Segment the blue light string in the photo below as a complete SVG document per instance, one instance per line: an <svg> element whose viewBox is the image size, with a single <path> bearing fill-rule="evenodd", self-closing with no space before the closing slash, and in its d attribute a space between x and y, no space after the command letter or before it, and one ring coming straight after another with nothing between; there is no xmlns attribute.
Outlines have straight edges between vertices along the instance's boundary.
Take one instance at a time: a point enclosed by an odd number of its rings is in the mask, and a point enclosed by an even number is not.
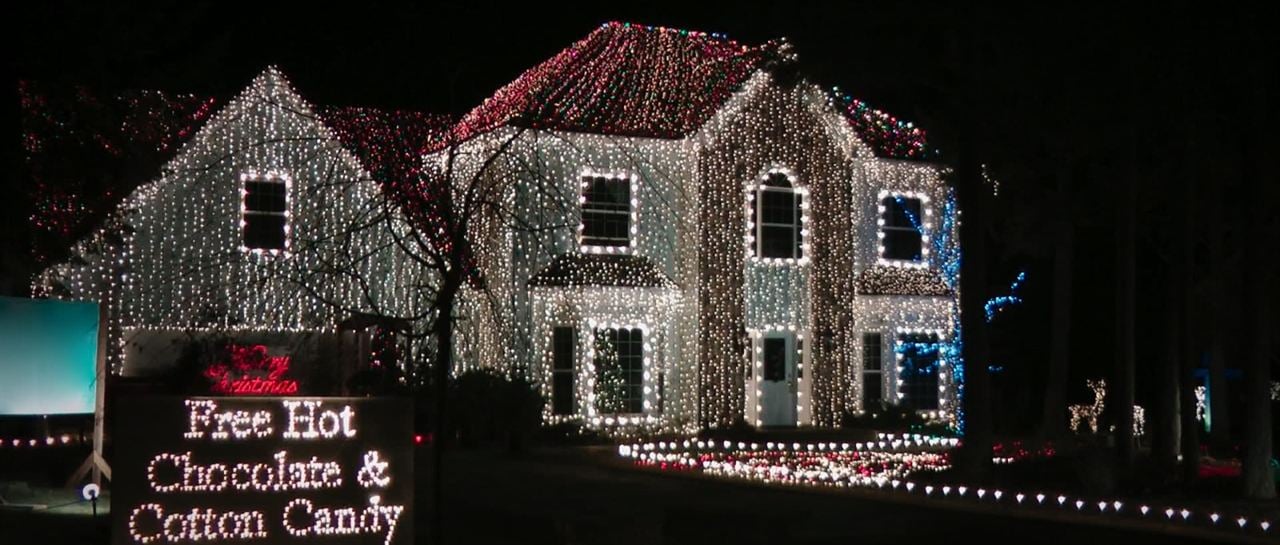
<svg viewBox="0 0 1280 545"><path fill-rule="evenodd" d="M939 224L936 234L931 239L932 247L933 264L940 272L943 280L953 292L958 292L961 261L961 250L954 234L956 225L958 208L954 189L948 188L939 217ZM965 418L963 399L965 392L965 367L963 359L963 338L960 326L959 312L953 314L951 327L952 331L946 341L938 343L939 355L938 362L948 362L956 389L955 424L957 433L963 436L965 428Z"/></svg>
<svg viewBox="0 0 1280 545"><path fill-rule="evenodd" d="M1020 271L1010 285L1009 294L994 297L988 300L985 304L986 323L991 323L998 313L1006 308L1022 303L1023 299L1017 295L1018 289L1026 278L1026 271Z"/></svg>
<svg viewBox="0 0 1280 545"><path fill-rule="evenodd" d="M903 196L895 195L893 197L902 210L917 233L923 234L923 227L917 215L912 212L910 208L906 206Z"/></svg>

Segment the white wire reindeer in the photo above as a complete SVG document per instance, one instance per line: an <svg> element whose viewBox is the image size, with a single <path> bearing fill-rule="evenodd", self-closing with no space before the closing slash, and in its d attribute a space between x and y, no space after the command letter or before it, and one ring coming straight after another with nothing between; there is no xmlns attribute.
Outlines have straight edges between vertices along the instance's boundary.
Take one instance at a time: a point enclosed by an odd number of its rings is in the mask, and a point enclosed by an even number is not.
<svg viewBox="0 0 1280 545"><path fill-rule="evenodd" d="M1106 384L1105 379L1086 380L1088 387L1094 392L1094 400L1092 405L1070 405L1068 409L1071 415L1070 424L1071 430L1076 433L1080 433L1082 425L1087 424L1092 433L1098 433L1098 420L1105 410ZM1134 436L1142 436L1145 432L1145 409L1138 405L1133 405Z"/></svg>

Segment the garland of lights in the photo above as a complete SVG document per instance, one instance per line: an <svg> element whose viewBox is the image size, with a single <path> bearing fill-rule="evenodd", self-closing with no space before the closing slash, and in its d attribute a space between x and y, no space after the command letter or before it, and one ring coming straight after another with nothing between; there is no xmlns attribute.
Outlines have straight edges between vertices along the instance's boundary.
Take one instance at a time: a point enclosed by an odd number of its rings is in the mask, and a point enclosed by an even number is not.
<svg viewBox="0 0 1280 545"><path fill-rule="evenodd" d="M985 303L984 308L987 322L991 323L997 314L1009 307L1021 304L1024 300L1017 293L1022 284L1026 279L1026 271L1020 271L1010 286L1008 295L1002 295L991 298Z"/></svg>
<svg viewBox="0 0 1280 545"><path fill-rule="evenodd" d="M1033 492L960 484L938 484L916 480L918 474L942 471L950 467L949 449L959 444L957 439L915 434L896 435L880 433L875 441L852 443L739 442L699 440L667 441L621 444L617 454L641 467L677 472L698 472L721 478L744 480L766 484L847 489L868 489L889 494L923 495L928 501L975 502L1025 509L1051 509L1158 521L1161 514L1166 521L1220 527L1223 520L1234 523L1225 525L1238 531L1268 534L1273 525L1268 519L1257 520L1245 515L1224 515L1218 512L1196 513L1187 507L1167 506L1163 510L1141 502L1135 509L1123 500L1078 497L1041 491ZM1054 456L1055 452L1050 446L1034 452L1016 445L995 445L992 462L1006 464L1032 457Z"/></svg>
<svg viewBox="0 0 1280 545"><path fill-rule="evenodd" d="M70 446L83 443L84 439L77 435L63 434L59 436L45 436L42 438L10 438L0 437L0 448L8 447L17 448L26 448L47 447Z"/></svg>

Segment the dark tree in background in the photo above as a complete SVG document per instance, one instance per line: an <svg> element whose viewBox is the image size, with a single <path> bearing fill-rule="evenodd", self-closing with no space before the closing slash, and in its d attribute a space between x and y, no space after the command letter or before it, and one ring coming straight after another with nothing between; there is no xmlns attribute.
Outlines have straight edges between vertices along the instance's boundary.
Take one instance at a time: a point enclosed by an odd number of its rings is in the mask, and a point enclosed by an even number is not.
<svg viewBox="0 0 1280 545"><path fill-rule="evenodd" d="M1275 133L1280 111L1276 106L1277 72L1274 63L1269 69L1250 73L1244 103L1249 105L1254 117L1246 127L1253 138L1246 146L1245 166L1251 197L1245 205L1250 237L1238 237L1250 259L1245 266L1246 305L1245 318L1254 324L1248 334L1245 374L1246 403L1245 446L1243 458L1243 492L1246 497L1256 499L1275 499L1276 491L1271 463L1273 454L1272 400L1270 391L1272 362L1274 358L1275 289L1277 260L1275 256L1278 235L1276 205L1278 177L1273 162L1280 140Z"/></svg>

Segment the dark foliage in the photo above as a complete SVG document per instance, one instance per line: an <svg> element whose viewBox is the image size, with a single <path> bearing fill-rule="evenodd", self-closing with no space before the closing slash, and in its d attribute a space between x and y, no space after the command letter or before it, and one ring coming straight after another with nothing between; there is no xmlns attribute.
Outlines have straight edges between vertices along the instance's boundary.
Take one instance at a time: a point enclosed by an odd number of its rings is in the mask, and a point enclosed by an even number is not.
<svg viewBox="0 0 1280 545"><path fill-rule="evenodd" d="M448 398L450 419L446 437L453 439L463 446L505 445L514 450L521 450L539 428L545 400L531 383L521 378L508 378L491 370L484 369L462 373L450 383Z"/></svg>

